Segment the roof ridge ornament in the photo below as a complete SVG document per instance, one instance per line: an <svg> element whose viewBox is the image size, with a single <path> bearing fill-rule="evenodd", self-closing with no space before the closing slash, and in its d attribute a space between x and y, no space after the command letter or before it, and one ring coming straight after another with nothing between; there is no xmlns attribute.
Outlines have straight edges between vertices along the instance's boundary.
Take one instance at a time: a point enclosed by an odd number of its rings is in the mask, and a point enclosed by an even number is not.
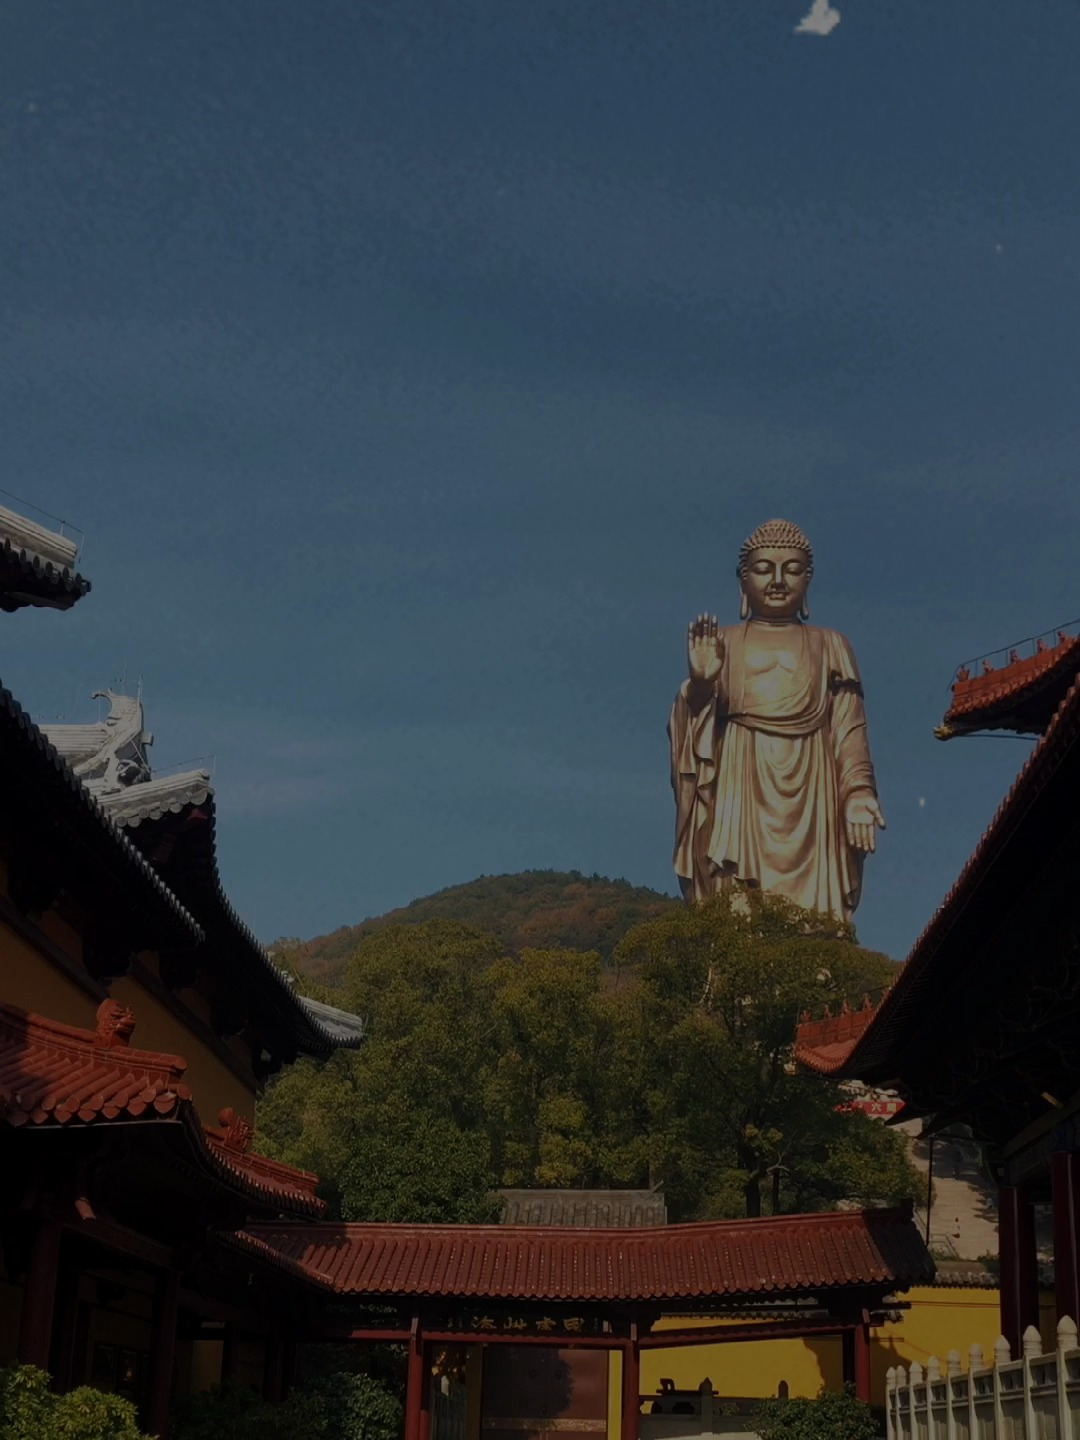
<svg viewBox="0 0 1080 1440"><path fill-rule="evenodd" d="M95 1037L100 1047L107 1049L121 1048L129 1046L136 1023L135 1011L113 999L106 999L97 1008Z"/></svg>
<svg viewBox="0 0 1080 1440"><path fill-rule="evenodd" d="M216 1132L216 1138L227 1148L237 1153L245 1154L250 1150L254 1136L254 1128L245 1117L237 1115L233 1107L224 1107L218 1114L220 1130Z"/></svg>

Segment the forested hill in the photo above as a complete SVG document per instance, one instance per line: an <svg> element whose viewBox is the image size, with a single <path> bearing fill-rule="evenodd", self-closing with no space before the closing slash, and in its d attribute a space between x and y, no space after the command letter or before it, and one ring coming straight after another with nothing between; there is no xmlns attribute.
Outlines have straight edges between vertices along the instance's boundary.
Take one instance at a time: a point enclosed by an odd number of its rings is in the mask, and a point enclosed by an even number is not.
<svg viewBox="0 0 1080 1440"><path fill-rule="evenodd" d="M624 881L578 873L537 870L498 876L485 876L413 901L408 905L308 941L282 940L272 948L286 953L289 961L305 974L323 984L336 984L359 940L390 925L420 923L436 919L458 920L493 934L511 951L560 947L597 951L607 959L619 939L630 927L655 916L678 902L671 896Z"/></svg>

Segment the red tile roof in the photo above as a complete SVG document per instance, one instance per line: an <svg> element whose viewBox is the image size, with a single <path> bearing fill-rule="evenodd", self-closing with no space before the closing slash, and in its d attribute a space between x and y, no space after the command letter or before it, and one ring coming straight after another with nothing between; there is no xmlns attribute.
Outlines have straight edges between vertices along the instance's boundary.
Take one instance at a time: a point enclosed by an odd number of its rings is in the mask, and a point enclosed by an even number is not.
<svg viewBox="0 0 1080 1440"><path fill-rule="evenodd" d="M859 1010L853 1010L845 1004L840 1012L834 1016L828 1008L822 1018L812 1019L809 1012L805 1012L798 1027L795 1058L808 1068L828 1073L828 1065L841 1061L850 1054L857 1040L872 1021L876 1011L867 997Z"/></svg>
<svg viewBox="0 0 1080 1440"><path fill-rule="evenodd" d="M895 1061L896 1046L932 1001L935 974L941 975L936 957L944 951L950 931L973 902L980 888L991 879L995 865L1004 857L1013 836L1067 754L1080 740L1080 676L1076 677L1043 736L1038 741L983 836L953 886L916 943L893 985L860 1031L845 1037L823 1033L821 1021L803 1021L797 1028L794 1054L798 1063L826 1075L891 1080L896 1076L884 1074Z"/></svg>
<svg viewBox="0 0 1080 1440"><path fill-rule="evenodd" d="M121 1008L107 1000L99 1009L99 1025L97 1033L73 1027L0 1003L0 1119L13 1126L141 1118L149 1111L159 1116L174 1116L181 1101L190 1101L190 1090L182 1079L187 1063L179 1056L129 1049L109 1020Z"/></svg>
<svg viewBox="0 0 1080 1440"><path fill-rule="evenodd" d="M222 1169L270 1199L279 1194L288 1193L293 1200L301 1203L293 1206L315 1215L323 1215L326 1209L325 1203L317 1196L318 1175L291 1167L249 1150L254 1131L245 1119L236 1116L230 1108L221 1111L218 1126L203 1126L203 1133L208 1150Z"/></svg>
<svg viewBox="0 0 1080 1440"><path fill-rule="evenodd" d="M670 1300L797 1293L857 1285L903 1288L932 1279L934 1266L907 1209L861 1211L620 1230L492 1226L420 1226L365 1224L248 1227L247 1233L312 1274L324 1275L337 1293L368 1297L441 1297L559 1301Z"/></svg>
<svg viewBox="0 0 1080 1440"><path fill-rule="evenodd" d="M182 1123L197 1162L217 1179L266 1210L317 1217L325 1213L325 1204L316 1194L318 1177L248 1151L251 1131L230 1112L222 1112L222 1125L202 1127L183 1076L187 1062L180 1056L131 1049L129 1042L135 1024L133 1013L109 999L99 1007L97 1031L81 1030L0 1002L0 1121L14 1127L34 1126L49 1127L154 1118Z"/></svg>
<svg viewBox="0 0 1080 1440"><path fill-rule="evenodd" d="M1080 638L1058 630L1054 645L1047 645L1042 636L1034 642L1034 652L1022 657L1016 649L1009 651L1004 665L994 667L988 658L982 661L980 673L972 674L966 666L959 670L953 686L952 700L939 733L942 738L976 729L1002 727L1038 732L1042 730L1059 702L1063 688L1070 684L1080 666Z"/></svg>

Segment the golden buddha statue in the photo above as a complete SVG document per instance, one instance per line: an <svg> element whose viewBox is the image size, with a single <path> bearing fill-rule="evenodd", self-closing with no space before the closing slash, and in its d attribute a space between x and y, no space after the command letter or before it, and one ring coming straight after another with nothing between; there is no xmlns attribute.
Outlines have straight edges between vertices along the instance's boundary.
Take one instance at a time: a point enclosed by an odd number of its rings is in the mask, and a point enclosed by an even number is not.
<svg viewBox="0 0 1080 1440"><path fill-rule="evenodd" d="M875 849L877 828L885 829L868 743L863 695L855 658L845 636L808 624L807 594L813 568L812 546L800 528L784 520L770 520L758 528L742 545L737 572L742 592L741 624L720 627L715 616L700 614L687 629L689 676L676 697L669 722L672 773L677 815L674 866L685 898L697 901L742 884L780 895L799 906L850 920L859 903L864 857Z"/></svg>

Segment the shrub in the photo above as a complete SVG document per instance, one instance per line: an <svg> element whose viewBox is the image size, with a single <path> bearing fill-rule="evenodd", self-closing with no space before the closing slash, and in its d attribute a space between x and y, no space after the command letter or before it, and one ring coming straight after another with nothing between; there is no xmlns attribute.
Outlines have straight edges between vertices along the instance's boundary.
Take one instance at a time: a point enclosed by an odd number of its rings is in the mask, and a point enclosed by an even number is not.
<svg viewBox="0 0 1080 1440"><path fill-rule="evenodd" d="M869 1405L855 1397L853 1386L847 1385L840 1391L823 1391L814 1399L804 1398L774 1399L764 1402L755 1413L755 1428L762 1440L876 1440L878 1428Z"/></svg>
<svg viewBox="0 0 1080 1440"><path fill-rule="evenodd" d="M295 1400L297 1407L310 1406L320 1416L324 1430L311 1433L330 1440L397 1440L402 1422L401 1404L377 1380L364 1373L340 1373L312 1381L290 1396L284 1408L288 1409Z"/></svg>
<svg viewBox="0 0 1080 1440"><path fill-rule="evenodd" d="M255 1390L244 1386L232 1384L213 1388L181 1399L176 1405L170 1428L175 1440L241 1440L275 1440L273 1407Z"/></svg>
<svg viewBox="0 0 1080 1440"><path fill-rule="evenodd" d="M177 1405L172 1428L174 1440L311 1440L397 1440L401 1421L401 1405L378 1381L367 1375L341 1373L318 1378L293 1391L282 1404L271 1404L253 1390L233 1385L215 1388L183 1400Z"/></svg>
<svg viewBox="0 0 1080 1440"><path fill-rule="evenodd" d="M0 1371L0 1440L148 1440L138 1427L135 1406L121 1397L83 1386L60 1396L51 1391L48 1374L32 1366L13 1366Z"/></svg>

